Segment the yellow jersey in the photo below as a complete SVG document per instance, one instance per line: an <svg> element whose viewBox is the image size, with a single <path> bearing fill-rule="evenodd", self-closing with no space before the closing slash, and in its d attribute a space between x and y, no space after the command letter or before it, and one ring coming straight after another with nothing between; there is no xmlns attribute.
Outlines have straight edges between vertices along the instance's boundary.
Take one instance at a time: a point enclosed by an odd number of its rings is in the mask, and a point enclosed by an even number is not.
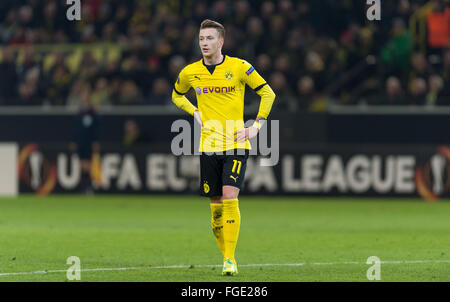
<svg viewBox="0 0 450 302"><path fill-rule="evenodd" d="M240 148L251 149L249 141L241 142L240 143L234 142L234 131L244 128L244 97L246 84L251 88L256 91L260 89L268 83L261 77L251 64L244 60L234 57L224 55L223 61L215 65L205 65L203 59L188 65L181 71L174 86L174 90L177 94L182 95L186 94L190 88L194 88L196 95L198 109L201 115L203 123L199 151L202 152L214 152L223 151Z"/></svg>

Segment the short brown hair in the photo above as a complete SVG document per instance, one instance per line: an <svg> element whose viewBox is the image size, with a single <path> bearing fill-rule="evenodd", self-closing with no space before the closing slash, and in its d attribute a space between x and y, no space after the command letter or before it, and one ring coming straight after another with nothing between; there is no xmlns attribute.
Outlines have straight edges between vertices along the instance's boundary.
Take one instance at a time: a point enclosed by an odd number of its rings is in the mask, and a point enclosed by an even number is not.
<svg viewBox="0 0 450 302"><path fill-rule="evenodd" d="M200 26L200 29L210 28L214 28L218 31L219 35L223 40L225 37L225 29L223 25L215 21L208 19L207 19L203 21Z"/></svg>

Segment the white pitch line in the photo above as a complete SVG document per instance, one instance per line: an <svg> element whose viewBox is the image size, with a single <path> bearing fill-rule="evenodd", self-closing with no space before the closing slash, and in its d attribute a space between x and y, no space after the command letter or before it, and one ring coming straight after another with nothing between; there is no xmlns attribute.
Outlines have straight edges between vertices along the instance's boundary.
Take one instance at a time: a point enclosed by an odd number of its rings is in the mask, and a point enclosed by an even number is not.
<svg viewBox="0 0 450 302"><path fill-rule="evenodd" d="M222 265L172 265L170 266L148 266L134 267L112 268L100 268L84 269L80 269L81 272L98 271L115 271L138 270L161 269L180 269L199 268L203 268L222 267ZM365 262L349 261L344 262L319 262L305 263L307 262L299 263L284 263L277 264L273 263L259 264L242 264L238 267L251 267L274 266L293 266L316 265L341 265L352 264L365 265ZM381 264L405 264L428 263L450 263L450 260L401 260L399 261L380 261ZM41 271L26 272L22 272L0 273L0 276L27 275L38 274L59 273L63 273L68 271L66 270L39 270Z"/></svg>

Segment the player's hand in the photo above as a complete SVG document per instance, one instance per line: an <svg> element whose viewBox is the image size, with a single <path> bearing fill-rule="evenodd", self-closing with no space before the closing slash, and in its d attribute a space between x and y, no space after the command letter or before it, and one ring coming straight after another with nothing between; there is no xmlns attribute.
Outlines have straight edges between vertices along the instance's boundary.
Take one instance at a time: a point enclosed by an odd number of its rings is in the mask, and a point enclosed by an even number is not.
<svg viewBox="0 0 450 302"><path fill-rule="evenodd" d="M194 111L193 115L196 121L203 127L203 124L200 112L197 110L195 111Z"/></svg>
<svg viewBox="0 0 450 302"><path fill-rule="evenodd" d="M258 134L259 130L256 127L252 126L250 127L238 130L234 132L234 142L243 142L254 137Z"/></svg>

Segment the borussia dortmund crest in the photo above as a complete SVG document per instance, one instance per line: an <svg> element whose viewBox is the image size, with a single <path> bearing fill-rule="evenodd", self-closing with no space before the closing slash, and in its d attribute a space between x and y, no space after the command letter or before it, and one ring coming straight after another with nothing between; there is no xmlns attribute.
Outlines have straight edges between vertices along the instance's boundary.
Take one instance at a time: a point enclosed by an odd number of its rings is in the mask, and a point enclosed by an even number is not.
<svg viewBox="0 0 450 302"><path fill-rule="evenodd" d="M233 72L232 74L231 70L226 70L225 73L225 79L230 80L233 78Z"/></svg>
<svg viewBox="0 0 450 302"><path fill-rule="evenodd" d="M210 188L208 184L206 183L203 184L204 193L208 193L210 190Z"/></svg>

